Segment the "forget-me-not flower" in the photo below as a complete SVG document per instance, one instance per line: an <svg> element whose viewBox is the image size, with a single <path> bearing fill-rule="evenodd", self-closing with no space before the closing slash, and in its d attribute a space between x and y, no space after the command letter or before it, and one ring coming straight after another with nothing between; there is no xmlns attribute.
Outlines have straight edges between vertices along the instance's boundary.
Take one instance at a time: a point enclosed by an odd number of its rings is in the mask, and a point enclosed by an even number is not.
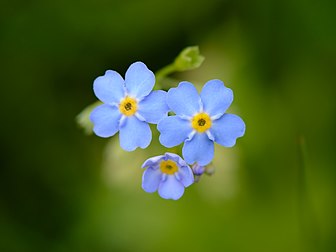
<svg viewBox="0 0 336 252"><path fill-rule="evenodd" d="M239 116L232 114L225 113L233 100L233 94L232 90L224 86L223 82L215 79L207 82L199 95L193 84L185 81L180 83L177 88L172 88L168 91L167 98L167 103L170 108L177 115L167 117L161 120L158 125L158 129L161 134L159 139L162 144L167 147L172 147L184 143L182 151L183 156L187 163L192 164L196 162L200 165L206 165L212 161L214 154L214 142L226 147L231 147L236 144L236 139L244 135L245 129L245 124Z"/></svg>
<svg viewBox="0 0 336 252"><path fill-rule="evenodd" d="M161 90L151 92L155 83L155 77L152 71L149 70L143 62L134 62L128 69L125 75L125 80L115 71L110 70L106 71L104 76L96 78L93 85L94 92L98 99L104 103L93 110L89 118L93 122L94 126L93 130L95 134L101 137L110 137L114 135L119 131L120 146L127 151L134 151L137 147L146 148L150 143L152 138L152 134L148 123L152 123L157 124L163 117L167 116L168 108L166 101L166 92Z"/></svg>
<svg viewBox="0 0 336 252"><path fill-rule="evenodd" d="M193 173L191 169L188 165L181 157L176 154L170 153L164 153L166 154L154 157L148 159L143 163L142 168L147 168L144 172L142 179L142 188L147 192L152 193L158 190L160 196L165 199L171 199L176 200L180 198L183 194L186 187L190 186L194 181L194 177Z"/></svg>

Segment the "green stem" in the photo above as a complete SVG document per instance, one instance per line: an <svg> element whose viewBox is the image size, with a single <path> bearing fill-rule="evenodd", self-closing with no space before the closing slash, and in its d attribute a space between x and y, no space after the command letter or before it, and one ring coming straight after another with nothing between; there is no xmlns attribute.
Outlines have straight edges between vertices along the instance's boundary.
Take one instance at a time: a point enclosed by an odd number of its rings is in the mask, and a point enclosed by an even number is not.
<svg viewBox="0 0 336 252"><path fill-rule="evenodd" d="M164 88L164 86L162 82L164 78L165 78L170 74L171 74L176 71L176 68L174 63L172 63L162 68L155 73L156 79L156 83L155 85L156 89L160 89Z"/></svg>
<svg viewBox="0 0 336 252"><path fill-rule="evenodd" d="M318 251L319 234L317 225L310 196L308 189L307 180L307 163L308 155L306 147L305 139L301 134L298 138L298 154L299 158L298 181L298 189L299 219L301 231L303 251Z"/></svg>

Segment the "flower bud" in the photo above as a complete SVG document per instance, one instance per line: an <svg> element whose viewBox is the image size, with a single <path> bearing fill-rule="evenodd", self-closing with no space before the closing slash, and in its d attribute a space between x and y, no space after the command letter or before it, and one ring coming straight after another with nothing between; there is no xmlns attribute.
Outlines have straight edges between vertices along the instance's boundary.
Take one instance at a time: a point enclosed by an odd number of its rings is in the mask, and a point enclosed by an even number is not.
<svg viewBox="0 0 336 252"><path fill-rule="evenodd" d="M200 176L205 172L206 168L205 166L202 166L197 163L196 162L193 166L192 164L192 170L195 176Z"/></svg>
<svg viewBox="0 0 336 252"><path fill-rule="evenodd" d="M200 55L198 46L192 46L184 49L177 57L174 62L174 65L176 69L176 71L184 71L194 69L200 67L200 66L204 60L204 56Z"/></svg>

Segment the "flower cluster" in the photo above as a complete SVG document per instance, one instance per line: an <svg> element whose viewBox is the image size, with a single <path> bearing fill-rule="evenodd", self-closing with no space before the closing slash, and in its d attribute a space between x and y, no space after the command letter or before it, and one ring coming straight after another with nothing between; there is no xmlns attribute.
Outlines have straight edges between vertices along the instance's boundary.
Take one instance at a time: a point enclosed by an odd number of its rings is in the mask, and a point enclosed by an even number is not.
<svg viewBox="0 0 336 252"><path fill-rule="evenodd" d="M148 124L157 124L157 128L160 133L159 140L162 145L169 148L183 144L182 152L183 160L179 155L172 153L167 153L147 159L142 166L145 170L142 179L142 188L147 192L152 193L157 191L162 198L177 200L183 195L185 188L194 183L195 179L205 172L206 166L210 164L214 156L214 143L227 147L235 146L236 139L244 135L245 125L242 119L237 115L226 113L233 100L233 91L226 87L222 81L216 79L207 81L199 94L192 83L183 81L175 88L170 88L168 92L161 90L152 91L155 84L155 75L141 62L135 62L127 70L124 78L114 71L110 70L106 71L105 75L98 77L93 84L94 93L103 104L98 106L91 112L90 119L94 125L93 130L96 135L104 138L113 136L119 131L120 146L127 151L132 151L139 147L144 148L148 147L152 139L152 133ZM175 115L167 116L170 111Z"/></svg>

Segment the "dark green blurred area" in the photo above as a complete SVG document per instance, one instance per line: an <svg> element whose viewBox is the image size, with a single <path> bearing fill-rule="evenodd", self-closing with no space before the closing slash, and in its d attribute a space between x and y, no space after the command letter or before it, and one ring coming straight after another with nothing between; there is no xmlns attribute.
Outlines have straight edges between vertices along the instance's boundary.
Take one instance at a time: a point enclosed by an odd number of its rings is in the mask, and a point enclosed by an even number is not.
<svg viewBox="0 0 336 252"><path fill-rule="evenodd" d="M336 26L334 1L222 1L218 0L180 1L129 0L121 1L10 1L0 2L0 50L1 112L0 251L102 251L273 251L336 251L336 205L335 108ZM187 189L182 199L176 202L163 200L156 194L148 194L141 190L141 162L157 153L155 147L133 153L113 152L116 148L105 148L108 141L94 136L86 137L75 123L75 117L83 108L96 100L92 91L92 81L108 69L116 70L123 75L130 64L141 59L153 72L170 63L183 48L190 45L198 45L206 60L200 68L174 77L201 84L210 79L220 78L234 91L235 99L230 111L240 115L247 124L246 134L232 149L216 148L216 173ZM107 166L103 154L112 151ZM108 144L116 146L117 137Z"/></svg>

